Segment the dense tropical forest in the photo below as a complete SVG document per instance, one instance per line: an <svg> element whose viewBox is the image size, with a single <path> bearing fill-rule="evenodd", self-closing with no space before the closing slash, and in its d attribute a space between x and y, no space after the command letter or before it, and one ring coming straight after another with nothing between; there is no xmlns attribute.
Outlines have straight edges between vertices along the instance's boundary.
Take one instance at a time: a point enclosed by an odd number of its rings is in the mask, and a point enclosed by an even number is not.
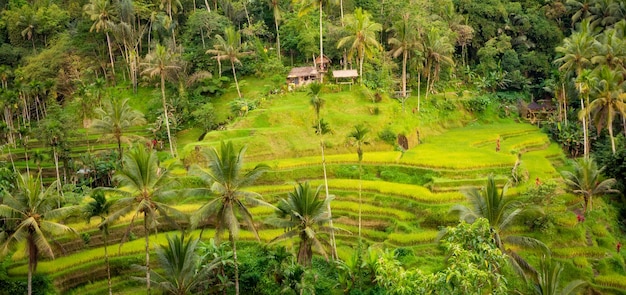
<svg viewBox="0 0 626 295"><path fill-rule="evenodd" d="M0 294L405 294L626 294L626 257L621 249L624 235L626 175L626 1L622 0L174 0L82 0L76 1L0 0Z"/></svg>

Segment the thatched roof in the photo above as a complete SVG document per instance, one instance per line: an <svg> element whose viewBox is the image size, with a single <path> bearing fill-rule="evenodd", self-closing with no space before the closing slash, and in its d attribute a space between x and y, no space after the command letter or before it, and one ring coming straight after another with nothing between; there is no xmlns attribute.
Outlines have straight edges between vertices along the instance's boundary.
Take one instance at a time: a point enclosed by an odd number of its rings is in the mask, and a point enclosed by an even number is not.
<svg viewBox="0 0 626 295"><path fill-rule="evenodd" d="M547 111L551 111L556 109L555 105L550 101L548 100L540 100L536 102L534 101L528 104L527 108L531 111L540 111L542 110Z"/></svg>
<svg viewBox="0 0 626 295"><path fill-rule="evenodd" d="M324 64L331 63L331 60L327 57L324 55L322 59L320 56L316 57L314 62L316 63L314 64L318 64L322 63Z"/></svg>
<svg viewBox="0 0 626 295"><path fill-rule="evenodd" d="M331 73L333 73L333 78L355 78L359 76L357 70L335 70Z"/></svg>
<svg viewBox="0 0 626 295"><path fill-rule="evenodd" d="M287 77L289 78L306 77L313 76L317 76L318 72L316 68L314 67L309 66L307 67L300 67L292 68Z"/></svg>

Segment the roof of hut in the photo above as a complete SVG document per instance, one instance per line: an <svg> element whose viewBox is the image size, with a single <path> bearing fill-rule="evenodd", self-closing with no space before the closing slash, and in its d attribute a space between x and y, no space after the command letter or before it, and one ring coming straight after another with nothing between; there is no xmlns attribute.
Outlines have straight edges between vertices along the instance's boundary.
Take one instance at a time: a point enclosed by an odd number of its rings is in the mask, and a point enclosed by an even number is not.
<svg viewBox="0 0 626 295"><path fill-rule="evenodd" d="M314 64L318 64L322 63L324 64L331 63L331 61L328 57L324 55L323 58L320 56L316 57L314 62L316 63Z"/></svg>
<svg viewBox="0 0 626 295"><path fill-rule="evenodd" d="M332 73L334 78L354 78L359 76L357 70L334 70Z"/></svg>
<svg viewBox="0 0 626 295"><path fill-rule="evenodd" d="M316 68L311 66L306 66L308 67L298 67L292 68L287 77L290 78L304 77L313 76L317 76L318 72Z"/></svg>

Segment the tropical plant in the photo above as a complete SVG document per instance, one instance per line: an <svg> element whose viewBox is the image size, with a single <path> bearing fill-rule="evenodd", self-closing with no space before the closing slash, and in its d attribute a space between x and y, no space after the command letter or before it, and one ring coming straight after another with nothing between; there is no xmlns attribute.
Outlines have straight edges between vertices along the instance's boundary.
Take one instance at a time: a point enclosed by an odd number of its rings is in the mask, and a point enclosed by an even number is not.
<svg viewBox="0 0 626 295"><path fill-rule="evenodd" d="M323 174L324 178L324 183L326 198L330 198L328 184L325 156L325 146L323 138L323 135L331 132L330 127L320 117L321 110L325 104L325 100L321 96L323 85L319 83L313 83L309 85L308 94L310 97L310 103L315 112L316 118L315 132L320 136L320 146L321 150ZM334 232L331 231L330 242L332 249L331 255L333 258L337 258L336 253L336 248ZM330 227L333 228L332 216L332 212L329 201L328 206L328 212L331 217L329 223Z"/></svg>
<svg viewBox="0 0 626 295"><path fill-rule="evenodd" d="M231 142L226 143L222 142L219 153L214 147L205 154L209 163L207 169L195 167L194 172L205 184L205 188L193 190L189 193L215 194L217 197L210 200L191 215L191 223L193 228L215 216L216 224L216 239L220 239L224 229L228 231L233 254L235 273L235 292L239 295L239 284L236 242L238 238L239 230L238 213L259 240L253 221L253 217L245 203L266 205L271 207L271 205L262 201L258 193L243 190L244 187L250 185L264 173L269 167L263 164L258 164L251 170L244 173L243 168L244 162L245 146L237 152Z"/></svg>
<svg viewBox="0 0 626 295"><path fill-rule="evenodd" d="M282 18L282 14L280 4L281 6L281 1L279 0L267 0L268 2L269 7L272 11L274 19L276 32L276 33L277 54L279 61L281 58L280 33L279 32L279 22L280 24Z"/></svg>
<svg viewBox="0 0 626 295"><path fill-rule="evenodd" d="M423 49L422 44L419 39L419 28L415 19L409 12L402 15L402 19L394 23L392 29L394 36L387 41L392 47L390 53L395 59L401 55L402 55L402 98L407 96L406 88L407 82L407 63L409 59L409 56L417 51L418 53ZM403 101L403 110L404 108L404 99Z"/></svg>
<svg viewBox="0 0 626 295"><path fill-rule="evenodd" d="M110 60L113 76L113 80L115 80L115 71L114 60L112 50L111 39L109 33L115 25L114 7L110 0L90 0L83 8L84 11L93 22L90 31L103 32L105 33L107 42Z"/></svg>
<svg viewBox="0 0 626 295"><path fill-rule="evenodd" d="M113 202L107 200L104 191L100 190L95 190L91 196L93 200L85 205L83 212L85 217L88 224L93 217L100 217L102 223L106 218L110 212ZM108 225L103 223L100 227L101 233L103 237L104 245L105 263L107 271L107 278L109 294L110 295L112 294L112 287L110 267L108 252Z"/></svg>
<svg viewBox="0 0 626 295"><path fill-rule="evenodd" d="M433 91L435 81L438 80L442 64L445 65L454 66L454 61L452 57L454 51L454 45L449 36L448 32L443 32L435 27L433 27L425 33L423 40L423 46L425 62L424 71L427 75L427 84L426 99L428 98L428 94Z"/></svg>
<svg viewBox="0 0 626 295"><path fill-rule="evenodd" d="M150 53L146 55L145 62L141 64L145 69L140 73L149 77L160 76L160 83L162 99L163 113L163 119L166 124L167 133L171 156L176 158L176 154L172 139L170 127L168 107L165 92L165 80L175 80L181 68L179 55L164 46L157 44L156 48Z"/></svg>
<svg viewBox="0 0 626 295"><path fill-rule="evenodd" d="M361 183L362 175L362 168L363 150L363 146L368 144L366 137L370 129L362 125L356 125L352 131L348 135L348 137L356 147L357 154L359 163L359 208L358 225L359 245L361 242L362 210L362 181Z"/></svg>
<svg viewBox="0 0 626 295"><path fill-rule="evenodd" d="M117 171L112 179L119 184L118 188L110 189L113 193L120 196L114 204L114 211L102 222L101 226L109 225L124 216L131 214L132 218L126 232L125 237L133 229L135 219L143 214L143 228L145 236L146 271L146 281L148 293L150 289L150 247L149 240L150 230L157 228L158 224L157 216L161 215L174 224L174 218L186 219L185 215L164 202L179 194L174 188L176 183L170 176L172 167L159 167L158 158L155 151L150 151L143 145L137 145L124 155L122 169Z"/></svg>
<svg viewBox="0 0 626 295"><path fill-rule="evenodd" d="M357 8L352 15L347 15L345 20L346 24L345 28L349 35L340 39L337 44L337 48L341 48L345 46L349 47L348 54L350 58L356 53L359 64L360 83L363 84L363 63L366 56L371 57L375 51L382 48L378 41L377 33L382 30L382 25L371 20L371 16L368 12L364 12L361 8Z"/></svg>
<svg viewBox="0 0 626 295"><path fill-rule="evenodd" d="M543 256L541 260L537 275L535 279L534 288L536 295L569 295L578 294L578 291L588 283L581 280L575 280L568 283L563 288L559 289L559 285L563 279L561 275L564 268L561 264L551 258Z"/></svg>
<svg viewBox="0 0 626 295"><path fill-rule="evenodd" d="M615 140L613 132L613 124L616 114L626 119L626 93L624 93L624 87L626 87L626 83L621 72L612 70L605 64L594 70L594 74L597 79L593 90L592 88L592 96L596 98L584 109L582 116L591 116L599 133L604 126L608 129L611 142L613 155L616 151Z"/></svg>
<svg viewBox="0 0 626 295"><path fill-rule="evenodd" d="M185 240L185 235L176 235L172 236L166 235L167 245L163 246L157 245L156 250L157 259L163 272L153 272L153 282L166 294L179 295L194 294L196 286L199 286L209 273L215 269L220 263L220 257L217 257L205 264L201 264L202 257L197 253L199 239L191 239Z"/></svg>
<svg viewBox="0 0 626 295"><path fill-rule="evenodd" d="M10 229L5 231L6 236L1 241L0 255L4 256L8 254L13 247L19 245L24 245L28 258L28 295L32 294L32 275L36 272L39 256L45 255L54 259L54 253L49 241L51 235L66 233L76 233L73 229L56 221L72 214L78 208L73 206L57 208L57 201L58 195L55 191L57 184L53 183L45 189L39 177L33 177L27 174L21 174L17 179L17 185L13 193L5 191L0 206L0 217L4 219L5 224Z"/></svg>
<svg viewBox="0 0 626 295"><path fill-rule="evenodd" d="M102 107L96 108L95 113L100 117L92 122L91 128L97 131L115 138L118 147L119 159L120 161L123 155L122 140L127 140L127 137L123 133L130 128L136 126L141 125L146 123L142 113L132 108L128 103L129 99L127 98L122 100L118 99L113 99L104 101Z"/></svg>
<svg viewBox="0 0 626 295"><path fill-rule="evenodd" d="M584 211L591 211L593 206L593 196L614 193L619 193L619 191L611 188L616 184L616 179L602 179L602 172L605 167L599 168L593 158L586 159L585 158L574 161L574 169L572 172L568 171L561 172L568 190L573 193L578 195L582 195L584 200Z"/></svg>
<svg viewBox="0 0 626 295"><path fill-rule="evenodd" d="M266 223L287 229L287 232L273 239L272 241L279 241L295 237L299 237L299 242L297 258L297 262L303 265L307 266L311 264L314 246L324 257L328 257L318 233L329 233L334 230L325 225L330 219L330 215L327 210L329 201L330 203L333 198L319 198L321 186L316 189L312 189L307 181L304 184L298 183L295 187L293 192L289 192L287 199L281 199L277 206L277 217L266 220Z"/></svg>
<svg viewBox="0 0 626 295"><path fill-rule="evenodd" d="M525 279L530 275L536 274L536 270L513 250L505 247L504 242L529 247L538 248L549 254L549 249L541 241L528 237L510 235L503 237L508 227L512 225L515 220L519 215L528 210L521 201L514 197L505 197L508 185L505 185L499 194L493 175L489 175L486 186L481 190L474 188L466 189L463 193L471 204L471 207L458 204L453 206L450 210L451 213L458 214L461 221L472 223L480 218L486 218L493 233L496 245L500 248L503 253L507 254L508 259L513 268Z"/></svg>
<svg viewBox="0 0 626 295"><path fill-rule="evenodd" d="M224 32L224 38L220 35L216 35L214 49L208 50L205 52L208 54L215 54L214 58L219 61L226 60L230 61L238 96L240 99L242 97L237 78L235 67L235 63L241 64L240 57L250 54L250 52L242 52L242 44L240 44L241 37L239 32L235 30L235 28L231 26L226 28Z"/></svg>

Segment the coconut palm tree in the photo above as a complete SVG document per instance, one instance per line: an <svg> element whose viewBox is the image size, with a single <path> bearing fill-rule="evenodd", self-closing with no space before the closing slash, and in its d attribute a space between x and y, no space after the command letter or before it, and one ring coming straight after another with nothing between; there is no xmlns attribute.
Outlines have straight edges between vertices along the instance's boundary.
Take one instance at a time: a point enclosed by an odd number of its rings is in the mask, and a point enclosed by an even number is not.
<svg viewBox="0 0 626 295"><path fill-rule="evenodd" d="M246 202L254 205L258 204L272 206L262 201L258 193L243 190L243 188L251 184L270 168L265 164L257 164L253 169L244 173L243 168L244 162L245 146L237 152L231 142L226 143L222 142L219 153L214 147L205 153L209 163L207 169L196 167L193 171L205 184L206 188L193 190L191 193L215 194L217 197L210 200L196 211L191 217L191 223L193 228L215 216L216 224L216 239L219 239L225 230L229 232L229 239L232 247L235 272L235 292L239 295L239 284L236 243L240 227L238 220L238 215L246 222L249 228L255 235L259 239L253 220L253 216L248 209Z"/></svg>
<svg viewBox="0 0 626 295"><path fill-rule="evenodd" d="M377 33L382 30L382 25L371 20L371 16L368 12L364 11L360 8L356 8L353 14L346 16L345 23L346 23L345 28L349 35L340 39L337 44L337 48L348 47L348 55L350 59L356 52L359 63L360 82L363 83L363 63L366 56L371 57L376 50L381 49L381 46L378 41Z"/></svg>
<svg viewBox="0 0 626 295"><path fill-rule="evenodd" d="M426 100L429 94L433 90L435 81L437 81L440 73L441 65L447 65L454 66L454 61L452 57L454 50L454 46L452 41L446 32L442 32L434 26L424 35L423 42L423 46L425 61L424 70L427 76Z"/></svg>
<svg viewBox="0 0 626 295"><path fill-rule="evenodd" d="M565 286L559 290L559 285L563 279L561 275L564 268L561 264L549 257L543 256L541 260L537 275L535 279L534 288L536 295L571 295L578 294L578 291L588 283L581 280L575 280L570 282Z"/></svg>
<svg viewBox="0 0 626 295"><path fill-rule="evenodd" d="M421 41L419 38L419 29L416 22L409 12L402 14L402 19L394 23L392 29L394 36L387 41L392 47L390 54L395 58L402 56L402 98L407 96L406 90L407 78L406 72L407 70L407 63L410 55L415 51L420 51L423 49ZM404 99L403 101L403 110L404 108Z"/></svg>
<svg viewBox="0 0 626 295"><path fill-rule="evenodd" d="M617 114L623 118L626 118L626 95L624 91L626 83L621 72L611 70L607 65L603 65L593 71L596 78L595 87L591 90L592 96L596 98L583 110L583 116L591 116L599 133L604 126L608 129L611 143L613 155L616 153L615 139L613 133L613 122Z"/></svg>
<svg viewBox="0 0 626 295"><path fill-rule="evenodd" d="M90 0L83 8L84 12L89 16L93 23L90 29L90 32L94 31L99 32L103 31L106 35L107 43L112 70L113 76L113 80L115 80L115 71L114 60L112 51L111 40L109 33L115 25L114 6L109 0Z"/></svg>
<svg viewBox="0 0 626 295"><path fill-rule="evenodd" d="M308 94L310 97L310 103L314 109L316 117L316 123L315 128L316 132L320 137L320 143L324 181L326 198L330 198L325 158L325 146L323 138L324 134L331 132L327 124L320 117L320 112L325 104L325 100L320 96L323 86L321 83L312 83L309 87ZM337 258L336 253L336 248L334 232L331 232L330 241L332 249L331 255L333 258ZM331 228L333 227L332 216L332 211L330 207L330 201L328 204L328 211L331 217L329 223Z"/></svg>
<svg viewBox="0 0 626 295"><path fill-rule="evenodd" d="M169 120L169 115L165 92L165 80L175 80L182 67L180 65L180 56L164 46L157 44L156 48L150 53L146 55L145 62L140 65L145 68L141 73L142 75L146 75L150 77L160 76L160 83L163 109L164 111L163 116L166 126L171 156L176 157L175 149L173 144Z"/></svg>
<svg viewBox="0 0 626 295"><path fill-rule="evenodd" d="M167 245L163 246L157 245L156 250L157 259L160 267L164 273L157 272L153 272L153 281L165 294L180 295L192 294L194 289L203 282L207 275L219 265L220 261L219 257L214 258L213 260L205 264L201 264L201 256L197 253L199 239L191 239L185 240L185 235L176 235L172 236L166 235Z"/></svg>
<svg viewBox="0 0 626 295"><path fill-rule="evenodd" d="M507 257L513 268L526 280L527 274L533 275L538 272L520 256L514 251L505 247L504 242L517 245L542 249L545 253L549 253L547 246L540 241L533 238L527 237L509 235L503 238L503 236L508 228L512 225L516 218L526 210L522 202L513 197L505 197L508 186L508 184L504 186L499 194L493 175L490 175L487 180L487 185L481 190L474 188L466 189L463 193L471 204L470 207L458 204L453 206L449 212L458 214L460 219L468 223L472 223L479 218L484 218L488 220L493 233L496 244Z"/></svg>
<svg viewBox="0 0 626 295"><path fill-rule="evenodd" d="M359 245L361 242L361 237L362 215L362 182L361 184L362 173L363 146L369 144L366 139L367 134L370 130L368 128L362 125L356 125L352 131L348 135L348 137L356 147L358 157L359 165L359 208L358 225Z"/></svg>
<svg viewBox="0 0 626 295"><path fill-rule="evenodd" d="M123 155L122 140L126 140L128 138L124 134L129 128L140 125L145 124L146 122L142 113L132 108L128 103L129 99L113 99L105 101L102 106L95 109L94 113L100 117L92 122L91 128L96 131L112 137L116 140L118 148L119 160L121 160Z"/></svg>
<svg viewBox="0 0 626 295"><path fill-rule="evenodd" d="M113 202L107 200L104 191L100 190L95 190L91 196L93 200L85 205L83 212L85 217L88 224L92 218L96 217L100 217L101 221L99 222L104 222L106 218L110 212ZM110 295L112 294L112 286L110 268L109 258L108 253L108 224L103 224L100 228L103 239L104 245L105 263L107 271L107 278L109 294Z"/></svg>
<svg viewBox="0 0 626 295"><path fill-rule="evenodd" d="M159 167L158 158L155 151L149 150L143 145L137 145L123 156L123 169L117 171L113 178L120 186L111 190L115 194L121 196L114 204L114 210L100 225L107 226L122 217L131 213L132 217L126 235L133 229L135 219L139 216L143 215L143 228L145 236L146 271L146 281L148 293L150 292L150 249L149 238L150 230L156 229L158 222L157 218L160 214L173 223L174 217L185 219L184 214L163 202L167 201L178 194L174 188L175 183L170 176L171 167L163 168Z"/></svg>
<svg viewBox="0 0 626 295"><path fill-rule="evenodd" d="M240 33L231 26L225 29L224 33L224 37L217 35L214 37L216 38L214 48L205 52L208 54L215 54L214 58L219 61L226 60L230 61L235 83L239 98L243 98L242 97L237 78L235 67L235 63L241 64L240 57L251 54L250 52L242 52L243 47L240 43L241 38Z"/></svg>
<svg viewBox="0 0 626 295"><path fill-rule="evenodd" d="M566 0L566 4L570 11L574 12L571 18L573 27L578 21L583 20L589 18L592 20L596 17L591 14L590 8L592 7L594 0Z"/></svg>
<svg viewBox="0 0 626 295"><path fill-rule="evenodd" d="M563 56L555 60L555 63L560 64L559 71L574 72L578 78L583 70L584 69L592 65L593 48L597 42L589 31L592 30L588 19L581 22L580 31L575 32L568 38L564 38L563 45L556 48L557 53L563 54ZM584 144L584 156L589 157L588 129L586 116L582 116L581 118L583 126ZM582 89L583 85L576 82L582 109L586 106L583 100Z"/></svg>
<svg viewBox="0 0 626 295"><path fill-rule="evenodd" d="M593 196L614 193L619 193L619 191L611 188L616 184L616 180L614 178L602 180L602 173L604 167L600 168L599 169L594 159L590 158L589 159L583 158L584 159L579 159L574 162L574 169L572 172L568 171L561 172L568 190L573 193L578 195L582 195L584 200L584 211L592 211L593 200Z"/></svg>
<svg viewBox="0 0 626 295"><path fill-rule="evenodd" d="M6 224L10 224L10 234L1 242L0 255L5 257L15 245L24 245L28 258L28 295L32 294L32 276L36 271L37 265L40 255L44 255L54 259L54 253L49 241L51 235L66 233L76 233L73 229L55 221L70 215L78 208L74 206L69 207L57 208L57 200L59 196L56 192L56 183L52 184L45 189L39 177L33 177L27 174L21 174L17 179L17 186L13 193L6 192L0 205L0 216Z"/></svg>
<svg viewBox="0 0 626 295"><path fill-rule="evenodd" d="M307 181L303 184L299 183L295 186L294 191L288 193L288 198L280 200L277 207L277 217L268 219L266 223L287 229L285 233L273 239L272 242L288 239L294 237L299 237L299 242L297 258L298 263L306 266L310 265L314 246L324 257L329 258L320 239L319 233L332 233L334 229L326 225L330 220L330 215L326 208L333 198L319 198L321 186L316 189L312 189Z"/></svg>
<svg viewBox="0 0 626 295"><path fill-rule="evenodd" d="M616 29L608 29L598 36L598 41L594 42L593 47L594 56L590 60L597 65L607 65L611 70L622 71L626 70L625 66L626 60L626 47L625 49L626 42Z"/></svg>
<svg viewBox="0 0 626 295"><path fill-rule="evenodd" d="M276 32L277 54L279 61L281 58L280 35L279 32L279 24L282 18L282 14L280 4L281 6L281 1L279 0L268 0L268 3L269 7L272 11L274 19Z"/></svg>

